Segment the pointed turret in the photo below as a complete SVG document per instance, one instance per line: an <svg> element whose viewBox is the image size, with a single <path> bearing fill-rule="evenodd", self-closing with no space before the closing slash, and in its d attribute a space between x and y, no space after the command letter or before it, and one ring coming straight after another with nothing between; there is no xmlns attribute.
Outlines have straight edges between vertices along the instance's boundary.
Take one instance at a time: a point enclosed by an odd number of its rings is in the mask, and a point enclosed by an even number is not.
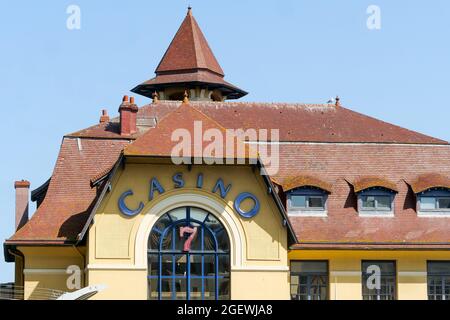
<svg viewBox="0 0 450 320"><path fill-rule="evenodd" d="M224 73L194 17L191 8L188 8L187 14L171 43L155 71L156 77L143 83L132 89L133 92L151 98L157 92L160 100L183 100L185 91L187 91L190 100L205 100L222 101L226 99L238 99L248 93L232 85L224 80Z"/></svg>

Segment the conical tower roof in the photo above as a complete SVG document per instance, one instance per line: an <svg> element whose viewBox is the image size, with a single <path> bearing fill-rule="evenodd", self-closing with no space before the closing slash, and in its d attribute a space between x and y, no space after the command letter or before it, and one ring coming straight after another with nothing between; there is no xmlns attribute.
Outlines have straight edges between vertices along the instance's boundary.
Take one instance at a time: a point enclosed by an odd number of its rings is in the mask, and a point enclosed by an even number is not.
<svg viewBox="0 0 450 320"><path fill-rule="evenodd" d="M178 88L182 91L192 89L206 89L210 91L218 90L223 97L227 99L238 99L248 93L224 80L224 73L220 65L214 55L207 41L193 15L190 7L187 14L155 71L157 76L135 87L132 92L151 98L155 92L160 92L170 88Z"/></svg>
<svg viewBox="0 0 450 320"><path fill-rule="evenodd" d="M186 16L179 29L168 48L157 68L155 72L157 74L170 73L176 72L202 69L211 71L219 75L224 76L224 73L194 17L190 8L189 8Z"/></svg>

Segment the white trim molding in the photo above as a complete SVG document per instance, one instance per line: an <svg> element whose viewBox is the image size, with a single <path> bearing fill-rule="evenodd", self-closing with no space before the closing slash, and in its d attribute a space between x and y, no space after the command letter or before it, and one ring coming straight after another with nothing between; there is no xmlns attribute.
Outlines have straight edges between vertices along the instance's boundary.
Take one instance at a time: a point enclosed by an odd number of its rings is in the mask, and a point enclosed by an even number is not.
<svg viewBox="0 0 450 320"><path fill-rule="evenodd" d="M338 277L341 276L349 276L347 277L354 276L361 276L362 274L362 272L360 271L331 271L330 274L330 276Z"/></svg>
<svg viewBox="0 0 450 320"><path fill-rule="evenodd" d="M290 270L288 266L242 266L244 267L239 267L231 268L231 272L237 271L238 272L252 272L256 271L256 272L260 271L269 272L289 272Z"/></svg>
<svg viewBox="0 0 450 320"><path fill-rule="evenodd" d="M66 275L68 274L66 269L31 269L27 268L29 269L24 269L23 272L24 275L31 275L35 274L44 275Z"/></svg>
<svg viewBox="0 0 450 320"><path fill-rule="evenodd" d="M138 266L126 264L90 264L86 266L85 270L147 270L147 266Z"/></svg>
<svg viewBox="0 0 450 320"><path fill-rule="evenodd" d="M425 277L427 276L427 272L425 271L399 271L398 274L398 276L407 277Z"/></svg>

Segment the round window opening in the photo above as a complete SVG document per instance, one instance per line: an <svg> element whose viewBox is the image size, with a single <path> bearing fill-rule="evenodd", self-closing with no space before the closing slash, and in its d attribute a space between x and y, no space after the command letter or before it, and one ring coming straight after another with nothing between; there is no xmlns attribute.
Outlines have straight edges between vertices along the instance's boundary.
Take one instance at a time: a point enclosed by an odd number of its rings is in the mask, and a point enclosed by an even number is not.
<svg viewBox="0 0 450 320"><path fill-rule="evenodd" d="M155 224L150 234L148 242L148 299L153 300L223 300L230 299L230 251L229 240L226 230L217 218L207 211L193 207L181 207L164 214Z"/></svg>

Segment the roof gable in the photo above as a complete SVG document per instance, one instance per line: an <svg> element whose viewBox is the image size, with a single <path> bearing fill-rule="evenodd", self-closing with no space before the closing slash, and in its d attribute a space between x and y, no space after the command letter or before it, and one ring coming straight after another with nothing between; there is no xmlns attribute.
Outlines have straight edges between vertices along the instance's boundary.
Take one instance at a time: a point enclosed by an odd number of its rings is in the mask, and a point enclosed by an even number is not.
<svg viewBox="0 0 450 320"><path fill-rule="evenodd" d="M187 134L188 136L181 139L188 138L190 147L182 156L192 158L202 158L205 151L212 142L204 139L204 133L210 130L216 130L215 133L220 134L224 140L227 136L226 129L218 123L188 103L183 103L179 108L165 116L157 125L155 128L149 130L144 134L129 145L124 148L124 156L144 156L171 157L173 151L180 142L178 134L173 136L176 131ZM210 155L214 158L219 158L223 159L228 158L249 158L256 159L257 155L253 148L234 137L232 150L228 151L224 144L219 153ZM244 154L239 154L238 150L244 150Z"/></svg>

